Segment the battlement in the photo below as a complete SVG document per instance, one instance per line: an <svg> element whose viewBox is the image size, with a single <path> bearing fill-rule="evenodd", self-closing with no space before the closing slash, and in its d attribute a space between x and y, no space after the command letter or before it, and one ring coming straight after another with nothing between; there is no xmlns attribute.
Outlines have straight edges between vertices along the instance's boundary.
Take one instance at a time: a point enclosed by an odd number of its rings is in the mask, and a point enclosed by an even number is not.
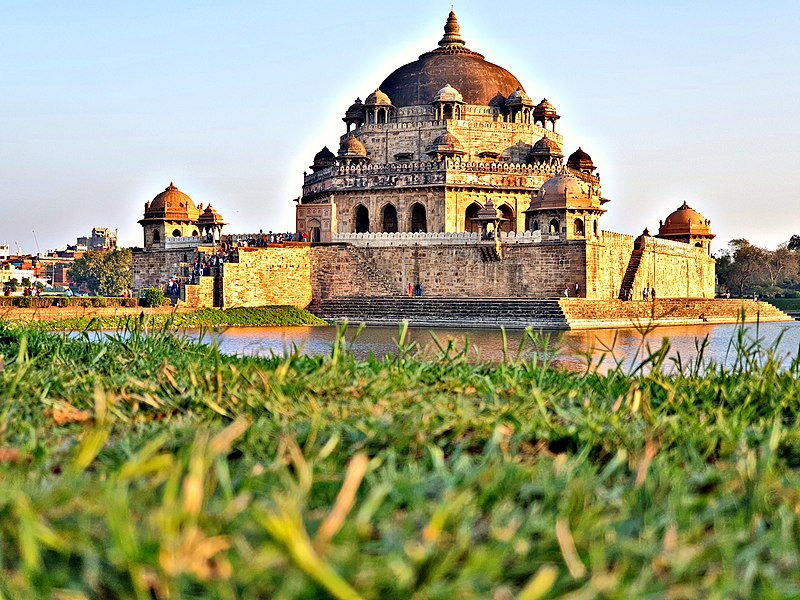
<svg viewBox="0 0 800 600"><path fill-rule="evenodd" d="M381 164L355 165L330 167L306 178L303 188L303 196L321 195L329 191L348 189L393 188L433 186L465 186L495 189L500 187L535 192L546 180L564 171L564 166L556 164L532 164L504 162L468 162L448 160L440 162L415 161ZM599 185L599 177L578 173L579 177L594 185Z"/></svg>
<svg viewBox="0 0 800 600"><path fill-rule="evenodd" d="M423 233L401 232L394 233L374 232L366 233L336 233L332 235L332 241L336 243L347 243L355 246L372 247L417 246L475 246L486 241L479 239L478 233L470 232L435 233L431 232ZM559 241L563 239L562 234L542 235L541 231L527 231L518 233L512 232L501 232L500 239L502 245L536 244L546 241ZM487 243L494 243L489 239Z"/></svg>
<svg viewBox="0 0 800 600"><path fill-rule="evenodd" d="M426 128L452 129L456 134L458 129L472 129L536 134L540 137L546 137L563 144L563 136L539 125L531 123L511 122L488 120L471 120L467 119L453 120L429 120L425 115L422 120L412 121L403 121L375 124L364 124L354 129L351 133L347 133L340 136L341 142L351 135L372 132L392 132ZM471 107L476 111L468 114L478 115L480 110L488 110L483 107Z"/></svg>

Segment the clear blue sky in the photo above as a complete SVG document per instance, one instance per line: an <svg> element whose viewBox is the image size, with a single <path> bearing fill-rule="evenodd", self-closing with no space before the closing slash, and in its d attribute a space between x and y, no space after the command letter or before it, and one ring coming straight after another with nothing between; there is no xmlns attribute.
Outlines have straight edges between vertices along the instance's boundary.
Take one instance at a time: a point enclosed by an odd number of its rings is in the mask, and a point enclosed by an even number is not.
<svg viewBox="0 0 800 600"><path fill-rule="evenodd" d="M326 144L335 150L344 126L340 118L355 96L365 97L394 69L437 45L451 3L413 0L400 3L340 2L112 2L4 0L0 8L0 187L0 242L20 243L25 251L37 251L31 231L35 228L42 250L71 243L94 226L118 227L123 245L140 245L142 206L172 181L197 202L212 202L237 231L293 229L294 199L313 154ZM650 228L685 201L711 219L718 247L739 236L772 248L800 231L800 196L795 180L800 160L800 2L582 2L549 3L511 0L501 3L456 2L455 8L468 46L516 74L534 100L546 96L559 109L567 152L582 145L598 165L608 203L604 228L631 234Z"/></svg>

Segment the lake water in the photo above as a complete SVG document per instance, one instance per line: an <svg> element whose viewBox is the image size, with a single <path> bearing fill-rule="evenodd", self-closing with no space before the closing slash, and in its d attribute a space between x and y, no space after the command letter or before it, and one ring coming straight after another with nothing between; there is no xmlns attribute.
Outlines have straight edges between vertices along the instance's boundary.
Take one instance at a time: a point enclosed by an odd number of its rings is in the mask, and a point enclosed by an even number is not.
<svg viewBox="0 0 800 600"><path fill-rule="evenodd" d="M604 371L620 361L628 372L641 362L643 356L662 347L665 339L670 342L666 363L668 368L694 360L702 349L703 362L711 361L732 365L736 353L732 348L732 341L738 337L741 325L697 325L659 327L646 334L635 329L536 332L531 340L522 330L506 331L506 355L510 358L521 357L528 360L535 352L568 368L581 369L590 361ZM294 348L307 355L330 354L337 332L336 327L266 327L262 328L231 328L211 335L223 353L250 356L284 355ZM501 330L426 328L409 328L406 340L414 343L425 356L436 356L441 354L434 337L443 348L452 340L454 351L466 348L470 360L502 361L504 344ZM745 324L744 333L750 355L754 355L752 342L758 340L762 348L773 348L782 365L789 366L800 348L800 322ZM367 358L371 353L377 358L397 353L398 327L367 327L355 336L357 327L351 325L346 336L352 351L358 358ZM199 333L189 331L188 336L197 337Z"/></svg>

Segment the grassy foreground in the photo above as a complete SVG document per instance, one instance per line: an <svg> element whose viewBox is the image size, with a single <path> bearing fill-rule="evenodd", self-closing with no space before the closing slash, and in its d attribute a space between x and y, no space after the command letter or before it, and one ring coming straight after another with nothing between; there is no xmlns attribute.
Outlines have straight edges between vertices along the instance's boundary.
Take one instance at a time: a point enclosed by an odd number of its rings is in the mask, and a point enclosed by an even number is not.
<svg viewBox="0 0 800 600"><path fill-rule="evenodd" d="M531 600L541 598L787 598L800 596L800 365L781 371L771 359L741 338L737 365L698 376L698 364L683 365L678 375L664 375L658 353L635 375L562 372L540 362L474 365L450 345L436 359L418 360L402 341L394 358L366 361L352 359L343 340L328 356L260 359L221 356L216 350L164 333L113 337L104 343L0 325L0 575L0 598L475 598Z"/></svg>
<svg viewBox="0 0 800 600"><path fill-rule="evenodd" d="M308 311L290 306L265 306L266 307L218 309L201 309L194 312L179 312L168 314L149 314L142 317L141 323L152 328L162 328L166 326L177 328L189 328L229 326L293 326L326 325L326 321L317 317ZM125 329L133 318L124 315L108 317L81 317L50 320L28 321L26 325L50 331L119 330Z"/></svg>

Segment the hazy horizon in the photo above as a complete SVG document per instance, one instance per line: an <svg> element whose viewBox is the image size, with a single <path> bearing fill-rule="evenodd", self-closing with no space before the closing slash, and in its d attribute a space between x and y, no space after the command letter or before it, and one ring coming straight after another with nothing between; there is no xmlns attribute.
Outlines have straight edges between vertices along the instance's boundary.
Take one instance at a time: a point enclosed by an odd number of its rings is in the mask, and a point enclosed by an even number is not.
<svg viewBox="0 0 800 600"><path fill-rule="evenodd" d="M96 227L118 228L122 246L141 245L142 207L172 181L198 203L212 203L229 222L227 232L294 230L294 203L313 155L325 145L335 151L344 128L341 118L356 95L364 99L391 71L437 45L451 3L408 1L401 8L357 2L308 4L186 2L115 5L98 2L11 2L5 4L0 29L4 42L0 70L6 89L0 100L4 120L0 146L3 218L0 222L0 241L35 253L34 228L42 251L70 244ZM512 1L495 8L463 1L454 5L468 46L516 75L535 102L545 96L558 108L566 155L581 145L598 166L608 203L603 228L634 235L657 224L684 201L711 220L715 252L736 237L772 248L800 232L800 207L791 181L800 127L795 104L800 96L800 43L793 29L800 16L798 3L678 2L667 5L598 4L580 1L554 7Z"/></svg>

